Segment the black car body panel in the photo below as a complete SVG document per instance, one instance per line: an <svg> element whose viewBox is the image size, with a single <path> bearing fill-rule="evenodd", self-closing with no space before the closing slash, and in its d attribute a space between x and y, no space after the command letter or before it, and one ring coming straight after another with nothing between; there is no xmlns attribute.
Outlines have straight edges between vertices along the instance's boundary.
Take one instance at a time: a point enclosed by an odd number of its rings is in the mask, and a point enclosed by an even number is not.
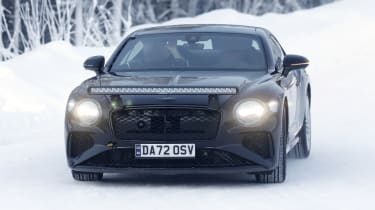
<svg viewBox="0 0 375 210"><path fill-rule="evenodd" d="M309 103L311 94L309 78L304 69L289 72L286 76L283 72L282 61L285 56L285 52L271 33L264 29L255 27L220 25L189 25L185 26L170 26L139 30L129 35L119 46L98 75L85 81L73 91L68 100L78 102L85 99L94 99L101 106L101 118L96 124L89 126L82 125L74 114L67 109L65 124L66 151L68 164L73 170L88 172L145 172L166 174L191 173L231 173L240 172L255 173L269 171L276 167L278 160L279 143L283 113L287 113L288 123L288 138L287 151L291 150L298 141L297 135L302 126L305 103ZM183 70L111 72L111 66L128 39L139 36L166 33L179 33L182 32L193 32L228 33L249 34L259 36L263 42L268 68L263 71L232 71L220 70L216 71L201 69L189 71ZM136 88L161 87L175 88L184 87L227 87L236 88L237 94L93 94L88 90L92 87L132 87ZM192 159L137 159L134 155L134 145L140 143L194 143L196 148L196 157ZM266 119L257 126L250 127L241 125L235 118L233 111L238 103L249 98L268 103L273 101L276 105L275 110L267 113ZM141 121L149 126L149 130L137 130ZM173 127L175 117L179 119L179 128ZM279 49L280 56L275 53ZM155 119L161 120L155 124ZM156 130L150 126L156 126Z"/></svg>

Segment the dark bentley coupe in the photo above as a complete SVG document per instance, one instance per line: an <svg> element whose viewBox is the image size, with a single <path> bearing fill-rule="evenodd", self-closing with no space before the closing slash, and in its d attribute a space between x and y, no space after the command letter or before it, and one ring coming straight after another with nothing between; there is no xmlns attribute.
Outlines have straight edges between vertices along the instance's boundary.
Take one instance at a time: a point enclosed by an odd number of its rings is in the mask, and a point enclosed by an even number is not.
<svg viewBox="0 0 375 210"><path fill-rule="evenodd" d="M246 173L255 175L257 182L264 183L279 183L284 181L286 176L286 158L291 155L298 158L305 158L309 156L311 145L311 132L310 113L311 91L309 78L305 70L309 63L307 59L301 56L286 54L274 35L265 29L256 27L224 25L180 25L149 28L135 31L122 42L106 63L103 56L90 57L84 62L84 67L95 72L96 76L85 81L71 92L67 105L65 126L67 159L74 179L82 181L102 180L103 173L147 173L170 174L211 173Z"/></svg>

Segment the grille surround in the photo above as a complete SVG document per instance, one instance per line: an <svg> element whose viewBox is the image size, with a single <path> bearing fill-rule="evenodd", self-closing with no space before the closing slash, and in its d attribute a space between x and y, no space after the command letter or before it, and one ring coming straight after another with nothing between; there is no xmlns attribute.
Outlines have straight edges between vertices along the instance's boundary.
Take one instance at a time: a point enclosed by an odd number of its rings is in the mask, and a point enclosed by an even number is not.
<svg viewBox="0 0 375 210"><path fill-rule="evenodd" d="M113 130L116 137L123 140L193 140L210 140L216 137L220 123L221 117L221 113L215 110L195 108L152 108L146 107L144 108L127 108L113 111L111 114L111 121Z"/></svg>

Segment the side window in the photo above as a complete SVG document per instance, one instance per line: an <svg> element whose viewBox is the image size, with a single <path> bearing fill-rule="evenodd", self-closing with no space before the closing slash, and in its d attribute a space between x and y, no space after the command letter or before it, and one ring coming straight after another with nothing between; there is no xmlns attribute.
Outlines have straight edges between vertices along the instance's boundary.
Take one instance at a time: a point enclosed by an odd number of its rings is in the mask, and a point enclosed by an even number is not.
<svg viewBox="0 0 375 210"><path fill-rule="evenodd" d="M272 51L273 54L275 58L283 58L284 53L283 51L276 40L271 36L270 39L271 39Z"/></svg>
<svg viewBox="0 0 375 210"><path fill-rule="evenodd" d="M276 64L276 69L278 69L282 68L282 60L285 54L283 50L276 39L271 35L270 38L272 47L272 51Z"/></svg>

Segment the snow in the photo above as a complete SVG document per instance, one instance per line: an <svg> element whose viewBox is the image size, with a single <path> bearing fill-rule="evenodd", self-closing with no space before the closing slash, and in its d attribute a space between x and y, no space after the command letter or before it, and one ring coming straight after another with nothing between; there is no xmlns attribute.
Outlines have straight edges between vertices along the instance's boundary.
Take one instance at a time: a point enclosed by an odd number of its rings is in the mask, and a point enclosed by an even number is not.
<svg viewBox="0 0 375 210"><path fill-rule="evenodd" d="M63 42L57 42L42 46L35 50L0 64L0 209L75 209L79 208L102 209L248 209L372 209L375 186L374 178L375 170L375 135L373 130L375 111L375 84L373 80L374 72L372 60L375 55L375 14L373 10L375 2L370 0L355 1L347 0L310 10L301 11L286 15L270 14L258 17L238 13L231 10L221 10L205 14L195 18L186 18L171 21L165 24L196 23L220 23L254 25L270 29L276 36L289 53L302 54L309 58L312 64L308 69L312 83L313 151L310 158L305 160L288 160L288 176L285 184L263 185L248 182L248 177L243 175L224 176L210 175L161 176L145 175L124 176L120 175L105 176L104 182L85 183L73 181L65 160L63 125L63 119L66 100L70 91L82 81L94 73L82 69L82 62L88 56L102 54L109 56L113 48L77 48Z"/></svg>

